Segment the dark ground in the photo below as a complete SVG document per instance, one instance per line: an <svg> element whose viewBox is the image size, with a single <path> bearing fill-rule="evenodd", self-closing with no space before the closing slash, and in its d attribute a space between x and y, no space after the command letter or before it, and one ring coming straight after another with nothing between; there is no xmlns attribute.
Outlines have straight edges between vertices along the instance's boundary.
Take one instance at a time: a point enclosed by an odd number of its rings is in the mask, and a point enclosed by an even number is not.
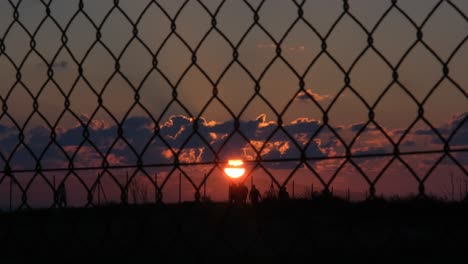
<svg viewBox="0 0 468 264"><path fill-rule="evenodd" d="M389 202L381 200L353 203L332 199L318 199L313 201L303 200L264 203L255 208L249 205L230 205L222 203L199 204L191 203L176 205L110 206L90 209L36 210L0 215L0 263L12 263L16 260L29 259L57 259L64 258L68 261L93 257L111 257L133 263L137 260L150 259L157 263L162 259L171 260L189 259L193 262L220 260L219 256L271 256L289 263L290 257L304 256L334 258L350 257L366 260L383 260L388 257L411 256L418 260L452 259L461 258L464 264L468 255L468 203L448 203L432 200L397 200Z"/></svg>

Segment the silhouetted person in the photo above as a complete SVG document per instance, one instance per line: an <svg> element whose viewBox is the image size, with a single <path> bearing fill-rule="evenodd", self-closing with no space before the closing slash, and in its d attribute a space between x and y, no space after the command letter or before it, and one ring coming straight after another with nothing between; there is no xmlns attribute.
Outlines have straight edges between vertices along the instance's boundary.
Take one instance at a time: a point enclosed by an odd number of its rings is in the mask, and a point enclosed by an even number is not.
<svg viewBox="0 0 468 264"><path fill-rule="evenodd" d="M278 195L279 200L288 200L289 198L289 194L284 186L280 188Z"/></svg>
<svg viewBox="0 0 468 264"><path fill-rule="evenodd" d="M255 187L257 186L253 185L252 186L251 190L249 194L249 198L251 202L253 205L257 205L259 202L261 198L261 196L259 190Z"/></svg>
<svg viewBox="0 0 468 264"><path fill-rule="evenodd" d="M243 183L239 183L238 186L238 194L237 192L238 198L238 202L244 204L246 203L247 198L249 191L248 193L248 189Z"/></svg>
<svg viewBox="0 0 468 264"><path fill-rule="evenodd" d="M248 193L248 189L244 184L240 183L236 184L237 183L231 183L229 187L229 202L232 203L241 204L246 202L247 197Z"/></svg>
<svg viewBox="0 0 468 264"><path fill-rule="evenodd" d="M61 208L67 207L67 198L65 186L64 182L61 182L57 190L57 199L58 207Z"/></svg>
<svg viewBox="0 0 468 264"><path fill-rule="evenodd" d="M278 199L277 198L277 194L273 184L273 181L270 186L269 190L264 193L263 200L270 200L270 201Z"/></svg>

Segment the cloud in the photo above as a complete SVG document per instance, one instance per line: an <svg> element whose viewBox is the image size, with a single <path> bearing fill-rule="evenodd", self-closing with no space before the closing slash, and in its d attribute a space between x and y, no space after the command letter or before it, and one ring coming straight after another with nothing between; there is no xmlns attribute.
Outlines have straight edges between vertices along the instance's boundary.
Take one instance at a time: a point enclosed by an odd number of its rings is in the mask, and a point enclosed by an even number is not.
<svg viewBox="0 0 468 264"><path fill-rule="evenodd" d="M364 122L359 123L353 124L348 129L353 132L358 132L368 123ZM370 124L372 125L367 125L367 126L364 131L377 131L377 129L374 125Z"/></svg>
<svg viewBox="0 0 468 264"><path fill-rule="evenodd" d="M69 65L69 62L65 60L55 61L51 66L51 68L55 70L64 70L68 69ZM44 68L48 68L48 66L44 63L42 62L37 64L37 67Z"/></svg>
<svg viewBox="0 0 468 264"><path fill-rule="evenodd" d="M69 65L69 63L67 61L63 60L56 62L52 64L52 68L57 69L67 69Z"/></svg>
<svg viewBox="0 0 468 264"><path fill-rule="evenodd" d="M436 128L443 137L447 139L451 136L456 129L457 129L456 133L454 134L449 143L452 146L468 146L468 112L464 112L462 113L458 113L453 115L448 122ZM432 140L431 143L434 144L444 144L437 135L432 129L420 129L415 132L416 135L430 136Z"/></svg>
<svg viewBox="0 0 468 264"><path fill-rule="evenodd" d="M406 140L408 141L404 141L401 145L407 147L414 147L418 144L414 141L412 140Z"/></svg>
<svg viewBox="0 0 468 264"><path fill-rule="evenodd" d="M85 126L78 124L69 128L63 128L57 129L56 140L59 147L53 144L53 148L47 147L52 142L50 129L40 126L27 131L26 145L30 148L31 152L23 146L19 148L15 164L22 168L35 166L35 160L40 158L44 151L48 154L41 159L41 164L52 164L56 165L56 161L64 162L63 166L67 166L66 162L70 159L75 163L84 166L97 166L102 164L104 155L111 164L135 164L140 156L144 163L165 163L170 164L177 154L180 162L203 162L214 161L216 151L222 159L235 155L248 159L255 159L258 154L264 159L274 159L299 157L301 151L297 146L304 146L313 131L317 130L319 126L317 121L310 119L298 119L283 127L292 137L281 131L270 137L278 126L276 122L268 121L266 115L261 115L253 120L240 120L239 129L234 135L230 136L235 130L234 121L218 122L210 122L201 117L197 122L197 131L194 127L195 120L185 116L172 116L159 127L158 134L155 134L154 123L148 118L139 116L131 117L124 121L121 126L121 137L119 137L119 127L100 120L90 120L88 116L83 115L79 118ZM9 155L19 142L16 129L1 125L0 130L9 132L10 136L2 132L0 151L1 155ZM325 155L318 142L312 142L305 151L308 156L321 156ZM55 161L46 161L46 157Z"/></svg>
<svg viewBox="0 0 468 264"><path fill-rule="evenodd" d="M373 155L384 154L389 153L389 149L384 147L364 147L364 148L356 150L352 153L355 155Z"/></svg>
<svg viewBox="0 0 468 264"><path fill-rule="evenodd" d="M312 90L311 89L307 89L305 92L301 91L300 94L299 92L295 99L298 100L309 100L312 98L319 102L323 101L329 98L329 95L322 95L312 92Z"/></svg>
<svg viewBox="0 0 468 264"><path fill-rule="evenodd" d="M454 115L448 123L447 126L448 128L446 132L452 132L456 130L454 129L458 129L456 133L450 142L450 145L455 146L464 146L468 145L468 112L458 114Z"/></svg>
<svg viewBox="0 0 468 264"><path fill-rule="evenodd" d="M252 120L239 120L239 130L235 131L235 122L231 120L220 122L209 121L203 118L195 119L180 115L172 116L157 129L150 118L139 116L134 116L127 119L120 126L100 120L91 119L85 115L79 116L82 123L66 128L58 128L55 137L56 142L52 142L50 129L42 126L35 127L25 132L25 147L19 140L17 128L0 125L0 151L2 167L7 159L11 167L26 169L35 169L36 160L40 160L42 168L61 166L67 168L69 160L80 166L100 166L105 157L110 164L129 165L136 164L139 159L145 164L172 164L176 158L181 162L214 162L217 155L222 160L234 157L255 160L259 154L262 160L299 159L303 151L307 158L319 158L345 154L345 148L333 133L323 128L311 141L311 137L322 127L320 121L309 118L299 118L279 127L276 122L268 120L267 116L263 114ZM362 134L352 147L351 152L358 155L392 153L394 147L384 138L379 138L375 127L368 125L368 132ZM466 113L454 115L451 120L437 128L441 131L453 131L454 127L461 126L450 144L458 146L467 145ZM408 140L403 142L402 146L419 148L427 143L420 138L421 134L431 142L431 137L427 131L421 130L408 134ZM359 123L341 127L341 133L357 133L366 123ZM282 166L280 162L266 166L278 168ZM441 145L432 144L436 147ZM397 130L388 132L393 133Z"/></svg>

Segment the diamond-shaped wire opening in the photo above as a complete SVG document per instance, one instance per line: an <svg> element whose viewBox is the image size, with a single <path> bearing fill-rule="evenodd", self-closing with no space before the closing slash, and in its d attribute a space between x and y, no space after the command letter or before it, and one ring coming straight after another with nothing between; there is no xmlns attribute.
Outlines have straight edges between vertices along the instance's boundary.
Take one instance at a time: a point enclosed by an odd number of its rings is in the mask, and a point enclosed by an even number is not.
<svg viewBox="0 0 468 264"><path fill-rule="evenodd" d="M331 247L330 235L341 236L344 230L337 227L325 236L315 236L315 230L302 230L300 224L281 229L275 220L259 218L252 222L246 221L244 208L229 205L219 210L221 216L208 226L201 214L184 219L170 203L193 201L226 201L229 179L224 175L222 163L233 156L244 157L247 169L244 184L255 183L263 190L284 186L297 197L311 198L323 190L341 198L392 196L438 196L451 200L462 200L466 176L466 82L464 78L466 42L464 23L467 19L463 5L456 1L428 1L424 5L411 2L374 1L364 7L362 2L332 1L182 1L113 2L73 1L68 5L58 1L5 1L0 4L0 42L1 96L0 131L1 201L6 201L11 178L13 208L55 207L56 183L63 181L70 193L69 207L91 207L114 204L159 206L158 215L137 215L125 224L109 218L89 229L85 214L71 221L72 248L83 250L110 245L117 239L114 250L122 254L139 250L138 241L152 241L159 254L177 249L198 258L216 242L218 252L244 255L259 253L286 255L300 252L300 246L311 241ZM33 245L58 244L56 238L47 239L49 223L41 222L34 234L35 239L45 235L46 243L22 241L27 251ZM248 238L242 237L235 219L247 227ZM448 185L450 195L437 187ZM364 238L374 240L377 236L365 233ZM376 246L357 240L365 248ZM212 204L202 203L208 213ZM214 235L194 236L203 231ZM339 247L351 242L338 240ZM306 213L290 216L299 218Z"/></svg>

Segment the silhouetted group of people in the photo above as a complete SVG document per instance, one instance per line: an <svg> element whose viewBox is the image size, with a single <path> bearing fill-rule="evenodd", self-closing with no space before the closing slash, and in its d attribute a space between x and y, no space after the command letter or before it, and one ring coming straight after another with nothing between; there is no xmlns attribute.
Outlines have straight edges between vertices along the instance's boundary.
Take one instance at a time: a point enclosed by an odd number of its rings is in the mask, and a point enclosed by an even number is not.
<svg viewBox="0 0 468 264"><path fill-rule="evenodd" d="M241 204L245 204L246 202L247 197L248 193L248 188L242 183L232 183L229 187L229 201L232 203Z"/></svg>
<svg viewBox="0 0 468 264"><path fill-rule="evenodd" d="M246 186L242 183L231 183L229 187L229 202L236 204L245 204L248 196L249 200L250 200L251 204L256 205L263 199L259 191L253 183L250 192ZM289 200L289 194L284 186L279 189L277 196L279 200ZM265 199L271 198L273 197L267 197ZM268 192L267 195L268 196Z"/></svg>
<svg viewBox="0 0 468 264"><path fill-rule="evenodd" d="M251 204L256 205L263 199L267 200L270 199L274 199L285 200L289 200L289 194L284 186L279 189L277 196L272 184L269 191L265 193L266 198L262 198L260 192L253 183L251 187L250 193L244 183L231 183L229 186L229 202L236 204L245 204L248 196ZM65 183L61 182L56 191L55 196L56 203L59 208L67 208L67 195L65 187Z"/></svg>

